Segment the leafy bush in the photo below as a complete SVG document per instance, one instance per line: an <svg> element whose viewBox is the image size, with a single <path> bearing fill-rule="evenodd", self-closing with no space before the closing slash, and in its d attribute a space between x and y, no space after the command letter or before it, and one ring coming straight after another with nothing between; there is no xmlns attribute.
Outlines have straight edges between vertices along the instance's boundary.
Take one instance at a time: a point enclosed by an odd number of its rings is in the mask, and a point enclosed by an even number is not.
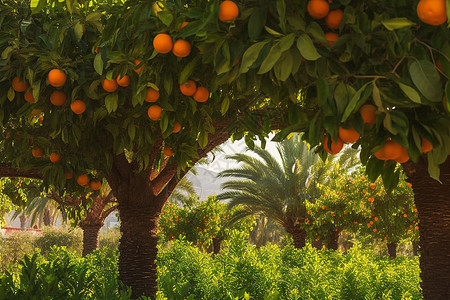
<svg viewBox="0 0 450 300"><path fill-rule="evenodd" d="M121 235L119 228L109 228L106 230L101 230L99 236L99 249L107 248L111 250L115 250L118 249L120 237Z"/></svg>
<svg viewBox="0 0 450 300"><path fill-rule="evenodd" d="M12 271L17 269L17 262L23 258L26 253L31 253L34 248L34 236L29 233L25 232L18 233L14 233L8 236L4 237L0 236L0 272L4 272L6 270Z"/></svg>
<svg viewBox="0 0 450 300"><path fill-rule="evenodd" d="M40 248L42 253L45 255L47 255L53 246L64 246L75 251L80 254L82 253L82 230L78 228L66 230L53 227L44 227L42 230L43 236L37 237L35 241L35 247Z"/></svg>

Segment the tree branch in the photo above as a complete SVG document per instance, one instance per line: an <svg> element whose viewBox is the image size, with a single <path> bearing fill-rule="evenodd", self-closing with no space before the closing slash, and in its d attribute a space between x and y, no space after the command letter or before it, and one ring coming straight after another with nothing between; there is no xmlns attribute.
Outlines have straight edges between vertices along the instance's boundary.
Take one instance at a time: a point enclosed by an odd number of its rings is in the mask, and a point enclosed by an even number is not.
<svg viewBox="0 0 450 300"><path fill-rule="evenodd" d="M39 170L35 169L21 169L13 167L9 164L4 163L0 163L0 177L20 177L36 179L43 179L43 175L42 174Z"/></svg>
<svg viewBox="0 0 450 300"><path fill-rule="evenodd" d="M114 211L118 209L118 204L115 205L108 209L102 212L101 216L102 220L105 220L109 215L110 214Z"/></svg>

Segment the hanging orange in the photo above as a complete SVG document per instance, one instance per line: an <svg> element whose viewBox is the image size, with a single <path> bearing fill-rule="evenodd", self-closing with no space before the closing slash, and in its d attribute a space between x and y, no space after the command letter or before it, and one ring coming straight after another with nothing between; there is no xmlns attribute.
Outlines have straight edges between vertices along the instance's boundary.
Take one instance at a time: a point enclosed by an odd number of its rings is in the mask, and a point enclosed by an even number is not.
<svg viewBox="0 0 450 300"><path fill-rule="evenodd" d="M165 54L170 52L171 51L173 47L173 43L172 39L168 34L160 33L154 38L153 43L154 49L159 53Z"/></svg>
<svg viewBox="0 0 450 300"><path fill-rule="evenodd" d="M350 127L347 129L341 126L339 128L339 138L345 143L353 143L357 141L359 139L360 135L353 127L351 124Z"/></svg>
<svg viewBox="0 0 450 300"><path fill-rule="evenodd" d="M312 18L319 19L325 18L328 15L329 11L329 5L327 1L323 0L310 0L307 6L307 10L309 14Z"/></svg>
<svg viewBox="0 0 450 300"><path fill-rule="evenodd" d="M209 92L206 88L202 87L198 87L196 91L193 96L194 100L195 100L198 102L204 102L208 100L209 96Z"/></svg>
<svg viewBox="0 0 450 300"><path fill-rule="evenodd" d="M165 146L163 150L164 155L170 157L174 155L174 153L171 147L167 146Z"/></svg>
<svg viewBox="0 0 450 300"><path fill-rule="evenodd" d="M229 21L231 21L237 18L239 14L239 9L237 5L232 1L224 1L220 4L219 11L219 19L224 22Z"/></svg>
<svg viewBox="0 0 450 300"><path fill-rule="evenodd" d="M60 70L58 69L54 69L49 72L48 77L49 84L53 86L54 87L61 87L65 84L66 80L66 74Z"/></svg>
<svg viewBox="0 0 450 300"><path fill-rule="evenodd" d="M90 188L93 190L100 190L101 186L101 182L97 180L98 181L92 181L90 184Z"/></svg>
<svg viewBox="0 0 450 300"><path fill-rule="evenodd" d="M145 98L143 99L147 102L151 102L149 103L155 102L159 99L160 95L159 91L156 90L152 88L148 88L146 92Z"/></svg>
<svg viewBox="0 0 450 300"><path fill-rule="evenodd" d="M148 111L148 115L151 120L156 120L154 121L160 120L162 111L162 108L160 106L156 105L153 105L149 107Z"/></svg>
<svg viewBox="0 0 450 300"><path fill-rule="evenodd" d="M331 32L327 32L326 34L325 32L325 39L329 42L328 45L329 46L331 47L335 41L339 38L339 35L335 33Z"/></svg>
<svg viewBox="0 0 450 300"><path fill-rule="evenodd" d="M183 95L189 96L193 96L195 93L197 89L196 83L192 80L188 80L188 82L184 84L180 84L180 90Z"/></svg>
<svg viewBox="0 0 450 300"><path fill-rule="evenodd" d="M329 13L326 17L325 21L328 28L336 30L337 29L339 29L339 26L343 17L343 11L339 9L335 10L333 10L329 12Z"/></svg>
<svg viewBox="0 0 450 300"><path fill-rule="evenodd" d="M37 158L39 158L43 156L44 154L43 149L39 147L35 147L37 148L32 149L32 155Z"/></svg>
<svg viewBox="0 0 450 300"><path fill-rule="evenodd" d="M122 87L127 87L130 83L130 77L127 75L123 76L122 78L120 74L119 74L116 79L117 84Z"/></svg>
<svg viewBox="0 0 450 300"><path fill-rule="evenodd" d="M371 126L375 124L376 122L376 113L377 109L374 105L368 104L364 105L360 108L360 113L364 123L371 125Z"/></svg>
<svg viewBox="0 0 450 300"><path fill-rule="evenodd" d="M83 174L77 177L77 183L82 186L85 187L89 184L89 177L85 174Z"/></svg>
<svg viewBox="0 0 450 300"><path fill-rule="evenodd" d="M57 106L61 106L65 104L67 99L66 94L62 91L54 91L50 96L50 100L53 105Z"/></svg>
<svg viewBox="0 0 450 300"><path fill-rule="evenodd" d="M115 80L110 80L105 78L102 84L103 89L108 92L113 92L117 90L118 86L117 81Z"/></svg>
<svg viewBox="0 0 450 300"><path fill-rule="evenodd" d="M84 102L81 100L75 100L75 101L71 103L71 110L76 114L81 114L86 110L86 106Z"/></svg>
<svg viewBox="0 0 450 300"><path fill-rule="evenodd" d="M181 126L180 123L176 122L175 122L174 126L173 133L177 133L181 130Z"/></svg>
<svg viewBox="0 0 450 300"><path fill-rule="evenodd" d="M57 163L61 160L61 156L58 154L54 152L50 154L50 161L53 163Z"/></svg>
<svg viewBox="0 0 450 300"><path fill-rule="evenodd" d="M175 56L180 57L186 57L190 54L191 50L191 45L186 40L182 39L179 39L174 43L172 51Z"/></svg>
<svg viewBox="0 0 450 300"><path fill-rule="evenodd" d="M433 149L433 145L426 139L423 137L421 137L422 144L421 149L423 153L426 153L432 150Z"/></svg>
<svg viewBox="0 0 450 300"><path fill-rule="evenodd" d="M33 94L33 90L31 88L29 91L24 94L24 97L26 101L30 103L34 103L35 101Z"/></svg>
<svg viewBox="0 0 450 300"><path fill-rule="evenodd" d="M73 178L73 172L70 172L66 170L64 170L65 176L66 179L70 179Z"/></svg>
<svg viewBox="0 0 450 300"><path fill-rule="evenodd" d="M15 77L12 82L12 85L13 89L17 92L23 92L28 89L29 85L28 82L25 81L25 82L20 81L19 77Z"/></svg>
<svg viewBox="0 0 450 300"><path fill-rule="evenodd" d="M447 21L447 17L446 0L420 0L417 7L417 14L420 20L427 24L437 26L442 24Z"/></svg>
<svg viewBox="0 0 450 300"><path fill-rule="evenodd" d="M323 142L323 147L325 151L333 155L338 153L342 150L343 146L343 144L342 140L338 137L336 142L335 143L333 139L331 145L331 149L329 149L328 144L328 136L326 136Z"/></svg>
<svg viewBox="0 0 450 300"><path fill-rule="evenodd" d="M142 64L142 66L137 69L134 69L135 72L139 75L143 68L144 68L145 64ZM140 60L136 59L134 61L135 66L137 66L141 64L141 62Z"/></svg>

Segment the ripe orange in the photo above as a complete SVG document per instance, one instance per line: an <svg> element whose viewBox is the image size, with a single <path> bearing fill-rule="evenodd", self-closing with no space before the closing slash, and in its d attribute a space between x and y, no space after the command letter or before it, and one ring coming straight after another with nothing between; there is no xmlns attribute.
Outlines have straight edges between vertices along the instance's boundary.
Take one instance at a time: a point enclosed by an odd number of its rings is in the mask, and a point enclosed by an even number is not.
<svg viewBox="0 0 450 300"><path fill-rule="evenodd" d="M65 176L66 179L70 179L73 178L73 172L70 172L66 170L64 170Z"/></svg>
<svg viewBox="0 0 450 300"><path fill-rule="evenodd" d="M307 10L309 14L312 18L319 19L321 19L327 16L329 12L329 4L324 0L310 0L307 6Z"/></svg>
<svg viewBox="0 0 450 300"><path fill-rule="evenodd" d="M29 86L28 82L25 81L25 82L20 81L19 77L15 77L12 82L12 86L15 91L18 92L24 92Z"/></svg>
<svg viewBox="0 0 450 300"><path fill-rule="evenodd" d="M188 80L188 82L184 84L180 84L180 90L183 95L189 96L193 96L195 93L197 89L197 87L194 81L192 80Z"/></svg>
<svg viewBox="0 0 450 300"><path fill-rule="evenodd" d="M424 23L437 26L442 24L447 21L446 0L420 0L417 7L417 15Z"/></svg>
<svg viewBox="0 0 450 300"><path fill-rule="evenodd" d="M191 51L191 45L185 40L183 39L179 39L174 43L172 51L175 56L180 57L185 57L189 55Z"/></svg>
<svg viewBox="0 0 450 300"><path fill-rule="evenodd" d="M179 30L183 29L185 26L189 24L189 23L190 22L184 21L179 28Z"/></svg>
<svg viewBox="0 0 450 300"><path fill-rule="evenodd" d="M175 122L174 126L173 133L177 133L181 130L181 126L180 123L176 122Z"/></svg>
<svg viewBox="0 0 450 300"><path fill-rule="evenodd" d="M145 65L143 64L142 66L137 69L134 69L135 72L139 75L142 70L143 69ZM139 66L137 65L141 64L141 61L137 59L135 59L134 62L135 66Z"/></svg>
<svg viewBox="0 0 450 300"><path fill-rule="evenodd" d="M198 102L204 102L208 100L209 96L209 92L206 88L202 87L198 87L196 91L193 96L194 100L195 100Z"/></svg>
<svg viewBox="0 0 450 300"><path fill-rule="evenodd" d="M81 114L86 110L86 106L84 102L81 100L75 100L75 101L71 103L71 110L76 114Z"/></svg>
<svg viewBox="0 0 450 300"><path fill-rule="evenodd" d="M167 146L165 146L163 150L164 155L170 157L174 155L174 153L171 147Z"/></svg>
<svg viewBox="0 0 450 300"><path fill-rule="evenodd" d="M426 153L432 150L433 148L432 144L426 139L423 137L421 137L422 144L421 149L423 153Z"/></svg>
<svg viewBox="0 0 450 300"><path fill-rule="evenodd" d="M115 80L110 80L105 78L102 84L104 90L108 92L113 92L117 90L118 86L117 81Z"/></svg>
<svg viewBox="0 0 450 300"><path fill-rule="evenodd" d="M101 182L99 181L92 181L90 184L90 188L93 190L100 190L101 186Z"/></svg>
<svg viewBox="0 0 450 300"><path fill-rule="evenodd" d="M162 53L163 54L168 53L172 50L173 46L173 42L171 37L167 34L161 33L154 38L153 43L154 48L158 53Z"/></svg>
<svg viewBox="0 0 450 300"><path fill-rule="evenodd" d="M89 184L89 177L85 174L83 174L77 177L77 183L82 186L85 187Z"/></svg>
<svg viewBox="0 0 450 300"><path fill-rule="evenodd" d="M402 149L402 152L400 156L396 159L396 162L400 163L404 163L408 161L409 161L410 158L406 147L402 146L401 145Z"/></svg>
<svg viewBox="0 0 450 300"><path fill-rule="evenodd" d="M337 141L338 142L334 142L334 140L332 140L331 147L331 149L328 148L328 136L326 136L323 142L323 147L325 151L333 155L339 153L343 147L343 143L341 139L338 136Z"/></svg>
<svg viewBox="0 0 450 300"><path fill-rule="evenodd" d="M412 184L408 182L407 183L407 187L410 188L412 187Z"/></svg>
<svg viewBox="0 0 450 300"><path fill-rule="evenodd" d="M237 5L232 1L224 1L220 4L219 13L219 18L222 22L231 21L238 17L239 13L239 9Z"/></svg>
<svg viewBox="0 0 450 300"><path fill-rule="evenodd" d="M153 105L149 107L148 111L148 115L150 119L155 120L155 121L160 120L161 117L162 109L160 106L156 105Z"/></svg>
<svg viewBox="0 0 450 300"><path fill-rule="evenodd" d="M66 81L66 74L58 69L54 69L49 72L48 77L49 84L53 86L54 87L60 87L64 85Z"/></svg>
<svg viewBox="0 0 450 300"><path fill-rule="evenodd" d="M387 160L394 160L400 158L403 152L403 146L396 142L392 140L388 140L383 147L383 152L384 158L385 156Z"/></svg>
<svg viewBox="0 0 450 300"><path fill-rule="evenodd" d="M62 91L54 91L50 96L50 100L53 105L57 106L61 106L65 104L67 99L66 94Z"/></svg>
<svg viewBox="0 0 450 300"><path fill-rule="evenodd" d="M339 35L335 33L331 32L327 32L326 34L325 32L325 39L329 42L328 45L328 46L332 46L332 45L339 37ZM319 0L314 0L317 1Z"/></svg>
<svg viewBox="0 0 450 300"><path fill-rule="evenodd" d="M370 186L371 189L375 189L376 188L376 184L375 183L371 183Z"/></svg>
<svg viewBox="0 0 450 300"><path fill-rule="evenodd" d="M33 94L33 90L31 88L29 91L24 94L24 97L26 101L30 103L34 103L35 101Z"/></svg>
<svg viewBox="0 0 450 300"><path fill-rule="evenodd" d="M122 78L120 74L119 74L116 79L118 85L122 87L127 87L130 83L130 77L127 75L123 76Z"/></svg>
<svg viewBox="0 0 450 300"><path fill-rule="evenodd" d="M50 161L53 163L57 163L61 160L61 156L58 154L54 152L50 154Z"/></svg>
<svg viewBox="0 0 450 300"><path fill-rule="evenodd" d="M376 122L376 113L377 109L374 105L368 104L364 105L360 108L360 113L364 123L371 125L371 126L375 124Z"/></svg>
<svg viewBox="0 0 450 300"><path fill-rule="evenodd" d="M353 127L351 124L349 129L345 129L344 127L340 126L339 129L339 138L345 143L353 143L357 141L359 139L360 135Z"/></svg>
<svg viewBox="0 0 450 300"><path fill-rule="evenodd" d="M152 88L148 88L146 92L145 99L146 102L151 102L149 103L155 102L159 99L160 95L159 91L156 90Z"/></svg>
<svg viewBox="0 0 450 300"><path fill-rule="evenodd" d="M39 147L35 147L37 148L32 149L32 155L37 158L39 158L43 156L44 154L43 149Z"/></svg>
<svg viewBox="0 0 450 300"><path fill-rule="evenodd" d="M343 11L339 9L335 10L333 10L329 12L329 13L326 17L325 21L327 26L331 29L338 29L341 21L343 17Z"/></svg>

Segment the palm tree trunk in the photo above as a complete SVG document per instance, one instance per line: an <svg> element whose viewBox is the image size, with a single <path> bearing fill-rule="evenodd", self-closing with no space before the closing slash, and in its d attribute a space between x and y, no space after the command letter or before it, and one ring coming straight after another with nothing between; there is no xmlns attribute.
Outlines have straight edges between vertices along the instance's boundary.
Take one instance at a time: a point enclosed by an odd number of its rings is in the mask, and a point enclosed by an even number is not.
<svg viewBox="0 0 450 300"><path fill-rule="evenodd" d="M450 299L450 202L449 198L450 182L450 158L440 167L441 172L440 183L429 176L427 163L425 159L421 158L417 164L413 167L409 165L404 166L414 191L415 197L415 201L419 216L420 250L421 283L424 299Z"/></svg>
<svg viewBox="0 0 450 300"><path fill-rule="evenodd" d="M327 248L333 250L338 250L338 243L340 232L336 230L336 231L334 230L330 232L330 234L329 239L327 244Z"/></svg>
<svg viewBox="0 0 450 300"><path fill-rule="evenodd" d="M294 246L295 248L300 249L304 247L306 243L306 231L300 227L296 226L294 227L286 228L286 231L292 235Z"/></svg>
<svg viewBox="0 0 450 300"><path fill-rule="evenodd" d="M418 256L419 250L419 243L417 242L413 242L412 244L413 250L413 254L414 256Z"/></svg>
<svg viewBox="0 0 450 300"><path fill-rule="evenodd" d="M52 226L52 223L51 216L50 212L48 208L45 208L44 212L43 219L44 226Z"/></svg>
<svg viewBox="0 0 450 300"><path fill-rule="evenodd" d="M317 239L317 242L314 238L311 242L312 247L316 248L317 250L321 250L323 246L323 242L322 239Z"/></svg>
<svg viewBox="0 0 450 300"><path fill-rule="evenodd" d="M390 258L392 259L396 258L397 243L393 242L391 243L387 243L387 247L388 253Z"/></svg>
<svg viewBox="0 0 450 300"><path fill-rule="evenodd" d="M216 254L214 255L219 254L221 247L221 243L223 239L224 238L218 238L216 237L212 239L213 245L213 253Z"/></svg>
<svg viewBox="0 0 450 300"><path fill-rule="evenodd" d="M25 215L24 214L23 212L19 217L20 223L20 225L21 231L25 231L26 227L26 219L27 219Z"/></svg>
<svg viewBox="0 0 450 300"><path fill-rule="evenodd" d="M83 232L83 248L82 255L85 256L89 254L93 251L98 249L99 243L99 232L103 224L83 224L79 226L82 228Z"/></svg>

